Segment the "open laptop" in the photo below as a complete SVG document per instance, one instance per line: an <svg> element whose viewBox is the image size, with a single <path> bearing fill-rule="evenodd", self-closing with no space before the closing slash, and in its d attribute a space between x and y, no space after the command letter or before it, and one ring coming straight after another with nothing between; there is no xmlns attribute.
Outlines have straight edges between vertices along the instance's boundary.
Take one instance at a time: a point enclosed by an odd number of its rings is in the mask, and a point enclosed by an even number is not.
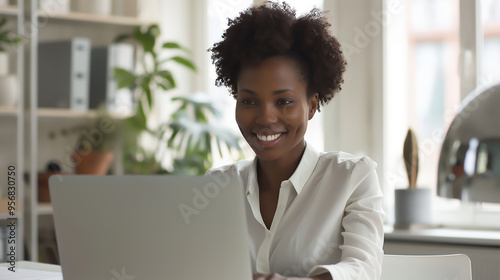
<svg viewBox="0 0 500 280"><path fill-rule="evenodd" d="M189 280L194 279L252 279L247 241L247 231L244 211L242 187L228 177L194 176L142 176L138 175L114 176L84 176L80 175L62 176L51 176L49 181L59 255L64 279L75 280L101 279L112 280L175 279Z"/></svg>

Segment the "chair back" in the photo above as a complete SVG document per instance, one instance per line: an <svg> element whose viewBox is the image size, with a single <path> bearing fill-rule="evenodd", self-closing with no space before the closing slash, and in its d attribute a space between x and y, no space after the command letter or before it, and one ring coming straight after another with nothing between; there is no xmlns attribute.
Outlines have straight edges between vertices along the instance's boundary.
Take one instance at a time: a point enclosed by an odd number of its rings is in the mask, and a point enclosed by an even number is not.
<svg viewBox="0 0 500 280"><path fill-rule="evenodd" d="M380 280L423 280L472 280L471 263L469 257L463 254L453 254L449 255L384 255L382 267L382 275Z"/></svg>

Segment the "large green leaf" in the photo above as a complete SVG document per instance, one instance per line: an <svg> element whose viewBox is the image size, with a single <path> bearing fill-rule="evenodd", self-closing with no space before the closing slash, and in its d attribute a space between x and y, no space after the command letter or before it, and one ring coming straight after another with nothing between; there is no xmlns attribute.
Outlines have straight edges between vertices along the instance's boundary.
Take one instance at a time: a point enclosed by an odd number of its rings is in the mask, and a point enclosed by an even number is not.
<svg viewBox="0 0 500 280"><path fill-rule="evenodd" d="M129 71L125 69L121 68L114 68L113 71L114 78L117 82L117 85L119 89L124 88L129 88L133 89L135 85L136 81L138 77L136 75Z"/></svg>
<svg viewBox="0 0 500 280"><path fill-rule="evenodd" d="M172 89L176 87L176 84L171 72L167 70L161 70L156 73L159 78L159 81L157 81L157 85L158 85L164 89L167 90Z"/></svg>
<svg viewBox="0 0 500 280"><path fill-rule="evenodd" d="M169 49L178 49L182 50L186 52L190 52L188 48L183 47L177 43L175 42L165 42L162 46L162 48Z"/></svg>
<svg viewBox="0 0 500 280"><path fill-rule="evenodd" d="M152 91L150 85L151 80L151 76L147 75L145 76L144 76L141 84L141 88L146 98L148 107L150 111L152 108L152 101L153 103Z"/></svg>
<svg viewBox="0 0 500 280"><path fill-rule="evenodd" d="M193 62L192 63L189 59L179 56L175 56L165 60L167 61L171 60L176 62L194 71L197 71L196 67Z"/></svg>
<svg viewBox="0 0 500 280"><path fill-rule="evenodd" d="M140 43L145 53L153 53L154 51L154 47L156 42L156 38L154 34L146 32L142 32L140 28L136 28L133 34L133 37L136 41Z"/></svg>

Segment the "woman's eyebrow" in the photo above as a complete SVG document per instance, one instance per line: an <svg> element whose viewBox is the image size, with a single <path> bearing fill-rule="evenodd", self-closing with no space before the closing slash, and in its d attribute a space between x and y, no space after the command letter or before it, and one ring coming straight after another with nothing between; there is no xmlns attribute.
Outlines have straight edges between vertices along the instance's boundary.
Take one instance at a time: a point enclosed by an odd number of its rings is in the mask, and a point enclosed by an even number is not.
<svg viewBox="0 0 500 280"><path fill-rule="evenodd" d="M296 92L291 89L280 89L282 90L277 90L273 92L273 95L281 94L287 92ZM256 92L253 91L248 89L242 89L238 91L240 92L244 92L254 95L256 95Z"/></svg>

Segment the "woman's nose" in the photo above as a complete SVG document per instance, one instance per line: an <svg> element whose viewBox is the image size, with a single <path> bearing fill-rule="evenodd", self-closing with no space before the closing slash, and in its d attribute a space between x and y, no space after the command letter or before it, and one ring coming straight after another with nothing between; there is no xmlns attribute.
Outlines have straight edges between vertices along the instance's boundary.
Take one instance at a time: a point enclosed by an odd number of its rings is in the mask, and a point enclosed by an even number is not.
<svg viewBox="0 0 500 280"><path fill-rule="evenodd" d="M262 105L258 113L256 120L257 123L265 126L276 123L278 120L277 112L276 108L273 107L275 106L267 105Z"/></svg>

